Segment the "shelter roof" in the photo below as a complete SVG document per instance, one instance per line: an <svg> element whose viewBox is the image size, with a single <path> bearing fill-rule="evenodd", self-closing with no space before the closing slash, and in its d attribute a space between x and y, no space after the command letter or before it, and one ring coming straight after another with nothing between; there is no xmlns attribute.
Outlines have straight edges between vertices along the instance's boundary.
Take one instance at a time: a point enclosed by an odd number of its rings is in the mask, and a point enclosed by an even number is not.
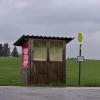
<svg viewBox="0 0 100 100"><path fill-rule="evenodd" d="M62 37L48 36L42 36L28 35L23 35L13 44L16 46L22 46L23 42L26 40L31 39L29 38L36 39L42 39L55 40L65 40L66 42L66 44L73 40L75 38L67 37Z"/></svg>

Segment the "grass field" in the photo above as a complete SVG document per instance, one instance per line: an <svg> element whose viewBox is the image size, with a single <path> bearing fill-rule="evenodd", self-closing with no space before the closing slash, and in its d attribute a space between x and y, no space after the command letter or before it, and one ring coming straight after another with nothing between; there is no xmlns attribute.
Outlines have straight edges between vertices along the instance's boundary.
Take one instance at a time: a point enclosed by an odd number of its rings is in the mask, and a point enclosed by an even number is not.
<svg viewBox="0 0 100 100"><path fill-rule="evenodd" d="M81 86L100 86L100 61L98 60L84 60L86 61L82 62L81 73ZM79 66L78 68L78 62L75 60L68 60L67 63L67 67L68 65L67 70L67 85L70 86L78 86L78 70Z"/></svg>
<svg viewBox="0 0 100 100"><path fill-rule="evenodd" d="M23 83L21 81L20 75L20 71L21 59L12 57L0 57L0 85L23 85Z"/></svg>
<svg viewBox="0 0 100 100"><path fill-rule="evenodd" d="M20 58L8 57L1 57L0 60L0 85L8 85L17 86L24 85L24 84L21 80L20 72L21 72L20 70L21 60ZM95 60L86 60L82 63L81 76L81 86L100 86L100 61L98 60L99 61ZM78 62L75 60L68 60L67 63L66 67L67 65L66 71L67 69L66 73L67 71L67 86L78 86Z"/></svg>

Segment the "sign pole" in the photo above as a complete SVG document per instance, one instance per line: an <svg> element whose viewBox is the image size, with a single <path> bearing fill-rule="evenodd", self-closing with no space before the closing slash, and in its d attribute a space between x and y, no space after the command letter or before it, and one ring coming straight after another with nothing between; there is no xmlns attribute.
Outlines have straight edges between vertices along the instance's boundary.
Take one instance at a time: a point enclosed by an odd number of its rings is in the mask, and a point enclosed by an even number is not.
<svg viewBox="0 0 100 100"><path fill-rule="evenodd" d="M80 78L81 80L81 61L79 61L79 77L78 84L80 87L81 83L80 85L81 81ZM82 45L80 43L79 48L79 56L81 56L81 49Z"/></svg>
<svg viewBox="0 0 100 100"><path fill-rule="evenodd" d="M79 49L79 54L78 59L79 65L78 74L79 72L78 77L78 86L81 86L81 64L84 58L81 53L82 53L82 46L83 36L81 32L78 33L78 37Z"/></svg>

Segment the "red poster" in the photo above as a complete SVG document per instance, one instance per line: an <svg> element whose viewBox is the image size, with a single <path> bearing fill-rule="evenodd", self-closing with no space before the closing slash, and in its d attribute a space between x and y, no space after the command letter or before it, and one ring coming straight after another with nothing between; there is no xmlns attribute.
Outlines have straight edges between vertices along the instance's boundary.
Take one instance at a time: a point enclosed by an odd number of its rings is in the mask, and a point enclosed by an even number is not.
<svg viewBox="0 0 100 100"><path fill-rule="evenodd" d="M22 68L28 68L29 67L28 64L28 41L26 41L23 43L22 50Z"/></svg>

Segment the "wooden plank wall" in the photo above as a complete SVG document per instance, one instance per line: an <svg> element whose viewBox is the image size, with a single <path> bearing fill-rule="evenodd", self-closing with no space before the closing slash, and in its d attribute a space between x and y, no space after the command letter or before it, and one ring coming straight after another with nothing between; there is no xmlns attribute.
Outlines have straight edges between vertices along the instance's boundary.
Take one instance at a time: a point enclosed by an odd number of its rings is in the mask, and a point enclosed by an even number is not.
<svg viewBox="0 0 100 100"><path fill-rule="evenodd" d="M52 82L63 82L65 79L64 80L65 76L63 75L65 75L64 71L65 73L64 69L65 69L63 64L65 63L61 62L56 61L58 62L55 61L51 62L39 61L33 61L33 66L30 68L32 68L31 71L32 71L31 76L31 82L34 84L44 84Z"/></svg>

